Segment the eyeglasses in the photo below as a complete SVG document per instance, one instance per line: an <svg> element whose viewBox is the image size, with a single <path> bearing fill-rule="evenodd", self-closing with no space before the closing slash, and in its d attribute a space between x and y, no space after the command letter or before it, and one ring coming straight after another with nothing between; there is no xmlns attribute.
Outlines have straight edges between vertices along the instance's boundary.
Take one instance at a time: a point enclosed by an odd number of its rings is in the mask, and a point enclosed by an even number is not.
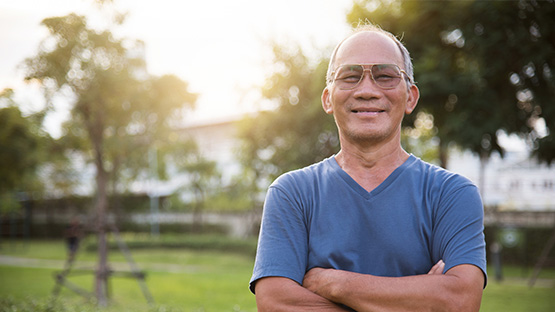
<svg viewBox="0 0 555 312"><path fill-rule="evenodd" d="M383 89L392 89L398 86L402 78L402 74L405 74L409 81L412 82L407 73L394 64L348 64L340 66L331 73L333 83L341 90L351 90L357 87L364 77L364 72L369 71L372 79L376 84L378 86Z"/></svg>

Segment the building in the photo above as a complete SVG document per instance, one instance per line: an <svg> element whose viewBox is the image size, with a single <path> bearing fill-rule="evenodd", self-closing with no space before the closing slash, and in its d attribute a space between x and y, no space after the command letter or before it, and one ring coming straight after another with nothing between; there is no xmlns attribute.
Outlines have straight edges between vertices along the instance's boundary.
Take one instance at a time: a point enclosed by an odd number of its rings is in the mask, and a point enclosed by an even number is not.
<svg viewBox="0 0 555 312"><path fill-rule="evenodd" d="M479 158L469 152L453 153L449 161L451 165L449 169L465 176L472 180L480 189L485 207L486 219L486 224L501 224L507 226L555 227L555 166L549 166L536 160L525 150L508 150L503 158L495 153L484 165L480 163Z"/></svg>
<svg viewBox="0 0 555 312"><path fill-rule="evenodd" d="M240 173L241 167L237 157L240 147L240 142L237 136L238 132L238 124L243 117L238 116L225 118L209 121L191 123L182 129L183 133L195 140L203 157L216 162L222 175L223 184L228 183L232 177Z"/></svg>

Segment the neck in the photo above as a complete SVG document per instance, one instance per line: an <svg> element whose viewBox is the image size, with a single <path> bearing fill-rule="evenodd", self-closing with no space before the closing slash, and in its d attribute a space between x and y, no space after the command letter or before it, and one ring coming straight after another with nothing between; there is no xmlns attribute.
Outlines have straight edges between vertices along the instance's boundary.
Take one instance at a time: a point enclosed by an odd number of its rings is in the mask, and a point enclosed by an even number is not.
<svg viewBox="0 0 555 312"><path fill-rule="evenodd" d="M364 145L358 144L341 144L341 150L335 157L337 162L343 170L349 174L356 182L369 192L371 191L384 181L393 171L404 163L408 159L409 155L401 146L399 140L396 144L368 144Z"/></svg>

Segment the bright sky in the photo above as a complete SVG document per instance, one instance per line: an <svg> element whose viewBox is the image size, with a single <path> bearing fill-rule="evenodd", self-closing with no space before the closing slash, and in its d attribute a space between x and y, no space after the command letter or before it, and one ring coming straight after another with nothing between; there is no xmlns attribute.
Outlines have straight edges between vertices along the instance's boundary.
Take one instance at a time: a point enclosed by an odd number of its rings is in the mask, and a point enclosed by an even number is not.
<svg viewBox="0 0 555 312"><path fill-rule="evenodd" d="M149 72L154 75L175 74L190 84L191 90L200 94L194 119L221 118L257 108L260 102L256 87L262 85L265 78L271 71L271 53L268 44L273 40L283 43L300 43L307 54L326 52L347 33L349 28L346 22L346 14L352 5L352 0L183 0L114 0L115 5L123 12L129 12L126 22L117 33L127 37L143 40L146 45L146 58ZM23 73L18 67L25 58L36 54L40 40L47 35L46 29L40 25L41 20L48 17L65 15L72 12L84 15L95 11L97 7L92 0L0 0L0 90L9 87L19 91L16 98L23 108L30 110L40 107L40 100L33 96L32 88L23 84ZM58 124L67 115L68 104L58 103L57 110L48 120L48 127L55 136L59 133Z"/></svg>

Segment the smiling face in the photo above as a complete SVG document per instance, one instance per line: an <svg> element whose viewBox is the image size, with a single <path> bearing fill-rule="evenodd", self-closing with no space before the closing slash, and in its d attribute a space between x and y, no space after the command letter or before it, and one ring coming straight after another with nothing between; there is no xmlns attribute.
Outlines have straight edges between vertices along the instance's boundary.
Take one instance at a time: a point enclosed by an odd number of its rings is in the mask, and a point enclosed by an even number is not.
<svg viewBox="0 0 555 312"><path fill-rule="evenodd" d="M384 141L399 142L401 122L405 114L410 114L415 108L419 95L417 87L413 85L409 86L404 78L394 89L384 89L377 86L371 77L369 71L365 71L362 81L353 90L342 90L334 83L329 84L324 91L322 97L323 109L329 114L333 114L338 128L342 145L346 143L359 144L368 143L373 144ZM404 69L402 54L394 41L385 35L377 32L364 31L353 35L342 43L337 52L335 60L334 69L347 64L394 64Z"/></svg>

